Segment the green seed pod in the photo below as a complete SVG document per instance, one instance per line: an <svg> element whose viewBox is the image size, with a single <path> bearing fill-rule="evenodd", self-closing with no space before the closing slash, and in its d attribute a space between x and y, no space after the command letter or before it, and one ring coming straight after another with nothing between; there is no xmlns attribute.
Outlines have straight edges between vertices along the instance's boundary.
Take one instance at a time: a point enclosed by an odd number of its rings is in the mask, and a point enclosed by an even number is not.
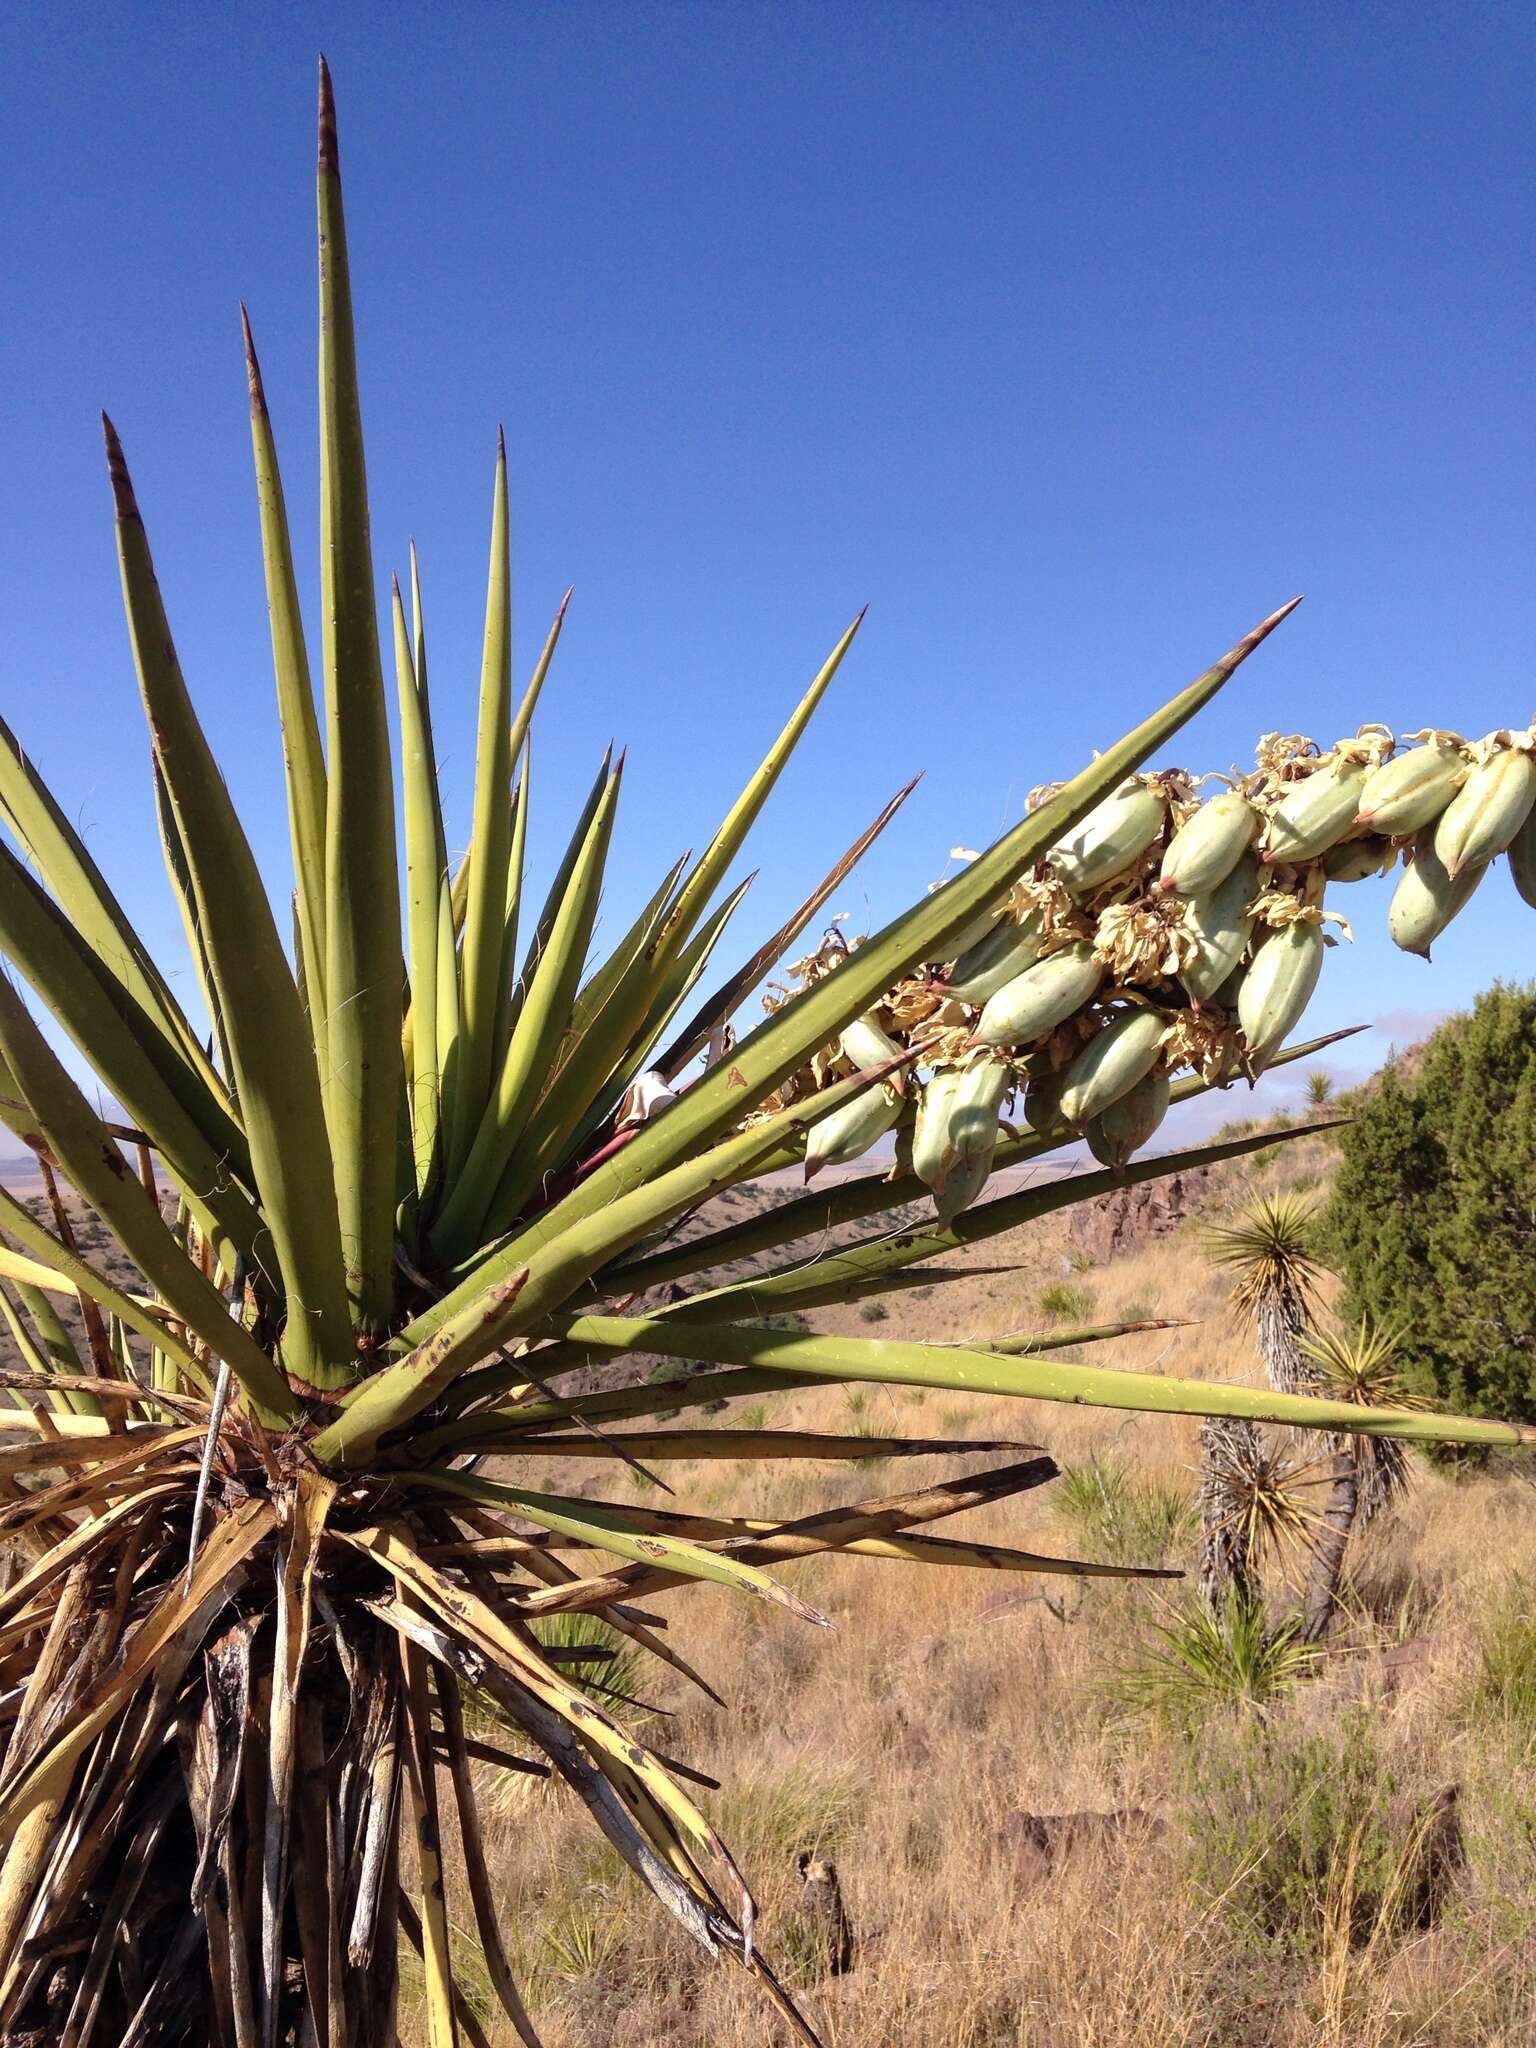
<svg viewBox="0 0 1536 2048"><path fill-rule="evenodd" d="M1373 834L1368 834L1362 837L1341 842L1329 851L1323 862L1324 874L1329 882L1351 883L1385 873L1396 858L1396 851L1390 839Z"/></svg>
<svg viewBox="0 0 1536 2048"><path fill-rule="evenodd" d="M1414 834L1438 818L1467 776L1468 763L1460 748L1452 742L1439 740L1399 753L1366 774L1355 822L1381 835L1400 838Z"/></svg>
<svg viewBox="0 0 1536 2048"><path fill-rule="evenodd" d="M1259 893L1258 859L1250 852L1243 855L1229 876L1207 896L1191 899L1184 908L1185 923L1197 939L1200 950L1179 976L1195 1007L1213 1000L1240 964L1252 936L1254 919L1249 908Z"/></svg>
<svg viewBox="0 0 1536 2048"><path fill-rule="evenodd" d="M1123 1011L1081 1049L1068 1067L1061 1099L1061 1114L1067 1123L1077 1130L1102 1113L1140 1083L1154 1067L1167 1034L1169 1019L1165 1011L1137 1006Z"/></svg>
<svg viewBox="0 0 1536 2048"><path fill-rule="evenodd" d="M1337 758L1292 787L1272 814L1261 857L1264 862L1299 862L1320 856L1352 830L1367 770L1359 762Z"/></svg>
<svg viewBox="0 0 1536 2048"><path fill-rule="evenodd" d="M1092 1155L1104 1165L1119 1171L1151 1139L1166 1115L1171 1099L1171 1085L1167 1075L1153 1072L1087 1124L1084 1135Z"/></svg>
<svg viewBox="0 0 1536 2048"><path fill-rule="evenodd" d="M1083 941L1044 958L998 990L985 1004L974 1034L983 1044L1006 1047L1027 1045L1048 1034L1090 1000L1104 980L1105 970L1093 957L1091 947Z"/></svg>
<svg viewBox="0 0 1536 2048"><path fill-rule="evenodd" d="M1060 1105L1065 1073L1050 1073L1029 1080L1024 1099L1024 1118L1029 1127L1039 1135L1047 1138L1065 1131Z"/></svg>
<svg viewBox="0 0 1536 2048"><path fill-rule="evenodd" d="M947 982L947 992L964 1003L981 1004L1000 988L1033 964L1039 956L1041 919L1034 915L1021 922L1005 915L979 941L956 960Z"/></svg>
<svg viewBox="0 0 1536 2048"><path fill-rule="evenodd" d="M1315 988L1323 961L1324 939L1318 924L1299 920L1271 931L1257 948L1238 992L1238 1020L1254 1071L1261 1070L1299 1021Z"/></svg>
<svg viewBox="0 0 1536 2048"><path fill-rule="evenodd" d="M825 1166L848 1163L860 1157L898 1122L904 1106L901 1097L889 1083L877 1083L812 1126L807 1139L804 1176L807 1183Z"/></svg>
<svg viewBox="0 0 1536 2048"><path fill-rule="evenodd" d="M1069 890L1082 894L1112 880L1134 864L1152 844L1166 823L1167 805L1163 793L1134 775L1095 808L1049 853L1049 862Z"/></svg>
<svg viewBox="0 0 1536 2048"><path fill-rule="evenodd" d="M1156 889L1190 898L1207 895L1225 880L1257 836L1263 821L1254 806L1240 793L1230 790L1202 805L1175 834L1165 854Z"/></svg>
<svg viewBox="0 0 1536 2048"><path fill-rule="evenodd" d="M960 1069L945 1066L935 1072L924 1087L918 1102L912 1146L911 1170L927 1185L934 1186L944 1171L951 1099L960 1077Z"/></svg>
<svg viewBox="0 0 1536 2048"><path fill-rule="evenodd" d="M942 943L945 950L926 959L924 964L928 966L940 966L956 960L984 938L998 921L998 915L994 908L980 913Z"/></svg>
<svg viewBox="0 0 1536 2048"><path fill-rule="evenodd" d="M1230 1013L1235 1013L1239 992L1245 971L1240 965L1221 985L1211 1000L1214 1005Z"/></svg>
<svg viewBox="0 0 1536 2048"><path fill-rule="evenodd" d="M1508 848L1511 874L1520 895L1531 907L1536 907L1536 809L1533 809Z"/></svg>
<svg viewBox="0 0 1536 2048"><path fill-rule="evenodd" d="M949 1099L949 1118L945 1164L940 1179L933 1184L935 1210L940 1223L947 1225L978 1197L990 1173L999 1131L999 1114L1015 1079L1007 1062L984 1058L960 1070L958 1084Z"/></svg>
<svg viewBox="0 0 1536 2048"><path fill-rule="evenodd" d="M843 1053L860 1069L874 1068L900 1056L902 1048L868 1015L854 1019L844 1027L839 1037ZM902 1086L898 1078L896 1087Z"/></svg>
<svg viewBox="0 0 1536 2048"><path fill-rule="evenodd" d="M1438 831L1428 827L1420 835L1389 905L1388 922L1390 936L1399 947L1429 960L1431 946L1474 892L1487 870L1487 865L1465 869L1457 876L1450 876L1438 852Z"/></svg>
<svg viewBox="0 0 1536 2048"><path fill-rule="evenodd" d="M1509 746L1470 771L1465 782L1440 817L1435 833L1435 854L1452 880L1466 869L1479 868L1507 849L1536 804L1536 761L1525 750Z"/></svg>

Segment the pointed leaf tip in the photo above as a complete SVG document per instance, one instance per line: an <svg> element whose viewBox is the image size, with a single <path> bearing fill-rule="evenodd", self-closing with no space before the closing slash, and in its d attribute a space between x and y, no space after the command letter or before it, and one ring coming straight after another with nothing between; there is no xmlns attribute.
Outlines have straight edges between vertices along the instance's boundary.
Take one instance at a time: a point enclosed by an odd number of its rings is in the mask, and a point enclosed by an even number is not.
<svg viewBox="0 0 1536 2048"><path fill-rule="evenodd" d="M318 165L321 170L339 171L339 153L334 95L331 74L323 53L319 59Z"/></svg>
<svg viewBox="0 0 1536 2048"><path fill-rule="evenodd" d="M1215 667L1228 675L1276 629L1304 600L1299 594L1267 617L1229 651Z"/></svg>
<svg viewBox="0 0 1536 2048"><path fill-rule="evenodd" d="M263 384L247 307L243 301L239 304L249 391L253 415L261 416L268 413Z"/></svg>
<svg viewBox="0 0 1536 2048"><path fill-rule="evenodd" d="M499 423L497 439L498 462L504 465L506 457L506 448L504 426Z"/></svg>
<svg viewBox="0 0 1536 2048"><path fill-rule="evenodd" d="M109 475L116 513L119 519L138 519L139 513L122 445L110 417L103 411L101 417Z"/></svg>

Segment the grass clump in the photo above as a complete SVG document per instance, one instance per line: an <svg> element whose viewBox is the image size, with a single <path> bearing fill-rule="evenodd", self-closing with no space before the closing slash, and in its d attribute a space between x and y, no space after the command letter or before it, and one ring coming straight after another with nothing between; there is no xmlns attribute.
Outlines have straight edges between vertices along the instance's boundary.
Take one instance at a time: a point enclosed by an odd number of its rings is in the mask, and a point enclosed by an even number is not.
<svg viewBox="0 0 1536 2048"><path fill-rule="evenodd" d="M1418 1917L1424 1837L1413 1819L1399 1825L1397 1779L1383 1756L1368 1716L1357 1709L1322 1731L1304 1732L1249 1720L1225 1743L1189 1752L1181 1822L1188 1844L1190 1885L1236 1940L1288 1955L1306 1955L1341 1947L1355 1950L1403 1930Z"/></svg>
<svg viewBox="0 0 1536 2048"><path fill-rule="evenodd" d="M641 1654L632 1642L592 1614L574 1610L534 1621L531 1630L544 1648L562 1653L557 1661L563 1675L582 1688L607 1700L633 1704L640 1678Z"/></svg>
<svg viewBox="0 0 1536 2048"><path fill-rule="evenodd" d="M1219 1611L1197 1596L1152 1627L1149 1637L1117 1675L1113 1689L1123 1706L1150 1715L1187 1734L1214 1717L1268 1708L1314 1667L1317 1652L1298 1639L1298 1622L1288 1620L1271 1625L1261 1603L1231 1594Z"/></svg>
<svg viewBox="0 0 1536 2048"><path fill-rule="evenodd" d="M856 1420L850 1433L869 1442L870 1448L868 1454L853 1460L856 1469L870 1469L884 1464L889 1459L889 1451L880 1447L892 1441L892 1432L883 1429L868 1419L861 1418Z"/></svg>
<svg viewBox="0 0 1536 2048"><path fill-rule="evenodd" d="M1066 1470L1056 1485L1055 1508L1074 1526L1078 1543L1094 1562L1160 1564L1181 1552L1196 1527L1197 1513L1191 1495L1175 1474L1162 1473L1142 1479L1116 1458L1094 1459L1085 1465Z"/></svg>
<svg viewBox="0 0 1536 2048"><path fill-rule="evenodd" d="M1526 1751L1536 1745L1536 1576L1521 1574L1504 1581L1490 1601L1487 1616L1477 1644L1475 1663L1463 1717L1474 1726L1494 1725Z"/></svg>
<svg viewBox="0 0 1536 2048"><path fill-rule="evenodd" d="M1080 1324L1087 1321L1093 1309L1094 1299L1091 1289L1064 1281L1047 1283L1039 1294L1039 1306L1041 1313L1053 1321Z"/></svg>
<svg viewBox="0 0 1536 2048"><path fill-rule="evenodd" d="M856 1776L850 1771L825 1771L798 1760L781 1769L747 1776L718 1798L721 1829L766 1867L781 1866L802 1851L833 1853L845 1844L859 1813L862 1797Z"/></svg>

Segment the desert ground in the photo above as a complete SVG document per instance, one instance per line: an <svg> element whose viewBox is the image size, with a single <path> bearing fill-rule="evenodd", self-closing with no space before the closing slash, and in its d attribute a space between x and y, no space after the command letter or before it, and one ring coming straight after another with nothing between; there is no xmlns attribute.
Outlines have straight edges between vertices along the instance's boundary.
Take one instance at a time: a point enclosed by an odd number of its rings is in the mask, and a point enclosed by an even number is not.
<svg viewBox="0 0 1536 2048"><path fill-rule="evenodd" d="M761 1942L833 2048L1173 2048L1426 2048L1529 2042L1536 2023L1536 1493L1513 1460L1452 1469L1416 1458L1407 1501L1352 1540L1341 1613L1324 1659L1270 1697L1233 1705L1216 1680L1172 1681L1164 1636L1192 1600L1186 1583L1090 1581L841 1557L805 1560L784 1576L831 1619L826 1631L722 1588L688 1589L657 1599L672 1643L719 1688L723 1709L647 1658L602 1667L650 1743L722 1781L706 1801L758 1893ZM1005 1509L957 1518L941 1530L1073 1558L1189 1566L1195 1550L1196 1423L947 1394L827 1388L725 1412L722 1425L796 1424L871 1435L868 1465L665 1468L690 1508L787 1515L930 1483L990 1459L881 1459L881 1435L1008 1439L1044 1445L1063 1476ZM572 1798L486 1766L487 1854L533 2014L551 2048L743 2048L790 2038L740 1970L712 1965L619 1867ZM1095 1321L1184 1316L1188 1324L1095 1347L1095 1361L1251 1382L1259 1366L1200 1247L1203 1227L1259 1188L1325 1189L1333 1154L1318 1136L1191 1187L1127 1253L1094 1252L1055 1218L1006 1239L992 1262L1012 1269L891 1301L880 1329L858 1307L818 1312L817 1328L943 1339ZM852 1950L847 1960L799 1874L804 1857L835 1867ZM607 1459L579 1468L581 1492L633 1500L647 1485ZM1300 1559L1269 1568L1270 1613L1284 1614ZM457 1896L453 1918L473 1978L473 1916ZM484 2033L499 2048L515 2038L485 2002ZM408 2006L404 2041L426 2038Z"/></svg>

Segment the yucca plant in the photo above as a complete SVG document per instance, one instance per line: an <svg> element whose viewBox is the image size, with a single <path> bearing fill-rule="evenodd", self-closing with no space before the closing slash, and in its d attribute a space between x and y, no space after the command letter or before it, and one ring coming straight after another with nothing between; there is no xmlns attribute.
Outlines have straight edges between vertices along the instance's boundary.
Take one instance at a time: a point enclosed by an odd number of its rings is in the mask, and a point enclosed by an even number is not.
<svg viewBox="0 0 1536 2048"><path fill-rule="evenodd" d="M1320 1370L1322 1390L1330 1397L1367 1405L1422 1410L1430 1404L1408 1384L1401 1369L1401 1331L1378 1323L1366 1315L1351 1328L1325 1326L1308 1332L1300 1342L1305 1356ZM1406 1446L1398 1439L1360 1439L1352 1443L1359 1485L1357 1512L1362 1528L1391 1506L1408 1488L1411 1470Z"/></svg>
<svg viewBox="0 0 1536 2048"><path fill-rule="evenodd" d="M1286 1192L1259 1196L1244 1206L1230 1223L1207 1228L1204 1248L1211 1263L1230 1274L1233 1311L1252 1328L1269 1383L1278 1390L1293 1392L1317 1386L1321 1372L1302 1342L1315 1314L1322 1270L1314 1245L1315 1202L1309 1196Z"/></svg>
<svg viewBox="0 0 1536 2048"><path fill-rule="evenodd" d="M882 1458L969 1450L1006 1463L800 1519L731 1518L562 1491L572 1459L645 1472L674 1460L868 1459L868 1438L780 1428L671 1426L671 1415L821 1384L874 1382L1475 1443L1524 1443L1530 1430L1065 1363L1034 1349L818 1337L793 1317L945 1277L924 1263L1116 1185L1273 1144L1269 1134L1127 1164L1167 1103L1273 1061L1304 1000L1320 912L1320 853L1269 847L1268 886L1225 975L1251 952L1257 992L1242 1017L1192 993L1231 938L1205 897L1150 899L1165 841L1190 829L1189 779L1137 773L1285 617L1279 611L953 878L858 946L822 943L738 1044L731 1023L900 805L902 791L764 946L728 975L710 969L742 890L736 856L857 632L850 625L701 856L664 874L615 946L589 961L624 764L605 759L540 908L525 898L529 731L565 611L514 702L505 459L496 460L472 833L456 865L438 795L424 602L416 568L387 611L402 744L390 758L333 104L322 69L319 140L321 620L317 708L271 421L248 329L251 419L295 875L290 951L180 670L122 448L105 430L129 634L149 726L153 796L208 1022L193 1023L20 744L0 733L0 804L18 850L0 852L0 946L32 1000L0 978L0 1117L111 1231L141 1277L120 1288L75 1245L62 1195L51 1227L0 1192L22 1370L9 1375L0 1513L21 1565L0 1596L0 2026L13 2041L380 2047L395 2040L400 1936L417 1946L433 2048L483 2035L457 1979L441 1849L443 1808L454 1809L482 1970L519 2039L533 2042L481 1853L475 1769L550 1769L703 1950L754 1971L800 2040L815 2040L759 1950L749 1887L698 1801L695 1771L652 1752L544 1625L580 1613L709 1690L657 1625L658 1598L700 1581L773 1604L795 1626L823 1620L768 1568L817 1553L1021 1572L1132 1572L929 1534L934 1520L1036 1488L1057 1469L1033 1444L881 1439ZM677 1241L668 1234L714 1195L778 1166L846 1159L894 1130L898 1165ZM1069 1115L1113 1160L1107 1171L974 1204L991 1168L1048 1151ZM1272 745L1237 851L1337 761ZM999 1133L1009 1090L1063 1079L1044 1129ZM104 1122L33 1018L46 1009L115 1108ZM1170 874L1222 891L1210 847ZM749 1283L708 1281L732 1261L773 1255ZM975 992L1003 957L1004 1014ZM890 1226L931 1190L937 1220Z"/></svg>
<svg viewBox="0 0 1536 2048"><path fill-rule="evenodd" d="M1312 1489L1327 1482L1323 1469L1299 1459L1290 1442L1262 1432L1245 1420L1205 1420L1201 1426L1202 1462L1200 1492L1202 1539L1199 1576L1201 1591L1214 1610L1231 1598L1258 1603L1262 1596L1262 1568L1267 1558L1287 1569L1312 1554L1320 1511L1313 1501Z"/></svg>
<svg viewBox="0 0 1536 2048"><path fill-rule="evenodd" d="M1294 1618L1271 1623L1261 1603L1233 1588L1217 1605L1201 1599L1171 1608L1112 1680L1112 1689L1125 1708L1164 1720L1183 1732L1191 1732L1215 1714L1252 1711L1261 1714L1313 1667L1317 1652L1302 1641Z"/></svg>
<svg viewBox="0 0 1536 2048"><path fill-rule="evenodd" d="M1204 1239L1208 1260L1231 1275L1232 1306L1240 1320L1252 1328L1270 1386L1290 1393L1315 1391L1319 1373L1304 1351L1303 1340L1313 1312L1320 1269L1312 1251L1313 1204L1304 1196L1289 1193L1259 1196L1243 1206L1230 1223L1207 1227ZM1260 1559L1253 1546L1254 1523L1245 1506L1268 1496L1263 1479L1277 1454L1250 1419L1212 1417L1200 1425L1202 1534L1200 1583L1207 1600L1218 1606L1228 1597L1258 1598Z"/></svg>

